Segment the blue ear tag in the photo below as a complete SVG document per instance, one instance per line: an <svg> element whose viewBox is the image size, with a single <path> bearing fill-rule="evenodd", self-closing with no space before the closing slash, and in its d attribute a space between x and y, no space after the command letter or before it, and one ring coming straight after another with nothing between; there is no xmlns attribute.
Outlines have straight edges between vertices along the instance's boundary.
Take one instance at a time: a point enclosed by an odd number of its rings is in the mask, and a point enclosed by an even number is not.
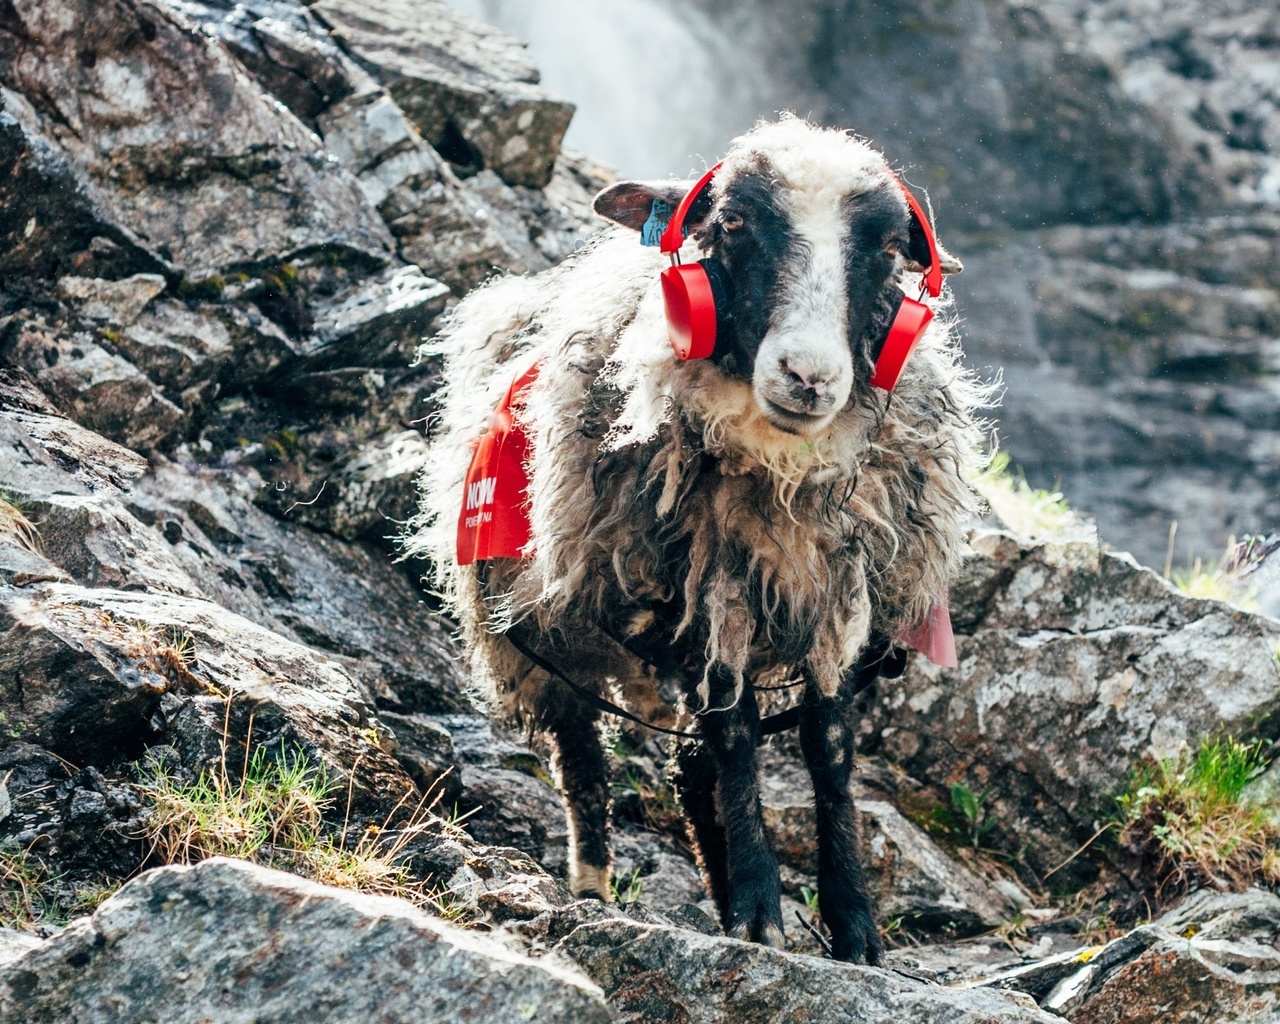
<svg viewBox="0 0 1280 1024"><path fill-rule="evenodd" d="M645 246L658 246L672 214L675 206L659 199L654 199L651 206L651 210L647 219L641 229L641 244Z"/></svg>

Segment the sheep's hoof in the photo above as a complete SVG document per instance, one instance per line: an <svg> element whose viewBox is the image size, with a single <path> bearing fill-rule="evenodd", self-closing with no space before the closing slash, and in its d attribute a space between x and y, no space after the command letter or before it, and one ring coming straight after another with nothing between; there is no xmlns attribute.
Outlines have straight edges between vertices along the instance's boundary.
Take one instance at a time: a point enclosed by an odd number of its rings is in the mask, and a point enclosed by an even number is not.
<svg viewBox="0 0 1280 1024"><path fill-rule="evenodd" d="M744 913L735 913L726 931L729 937L747 941L753 941L777 949L785 949L785 936L781 921L780 907L775 899L772 908L763 899Z"/></svg>
<svg viewBox="0 0 1280 1024"><path fill-rule="evenodd" d="M831 952L834 959L846 962L855 963L865 960L868 965L877 966L883 953L883 946L874 920L869 912L862 910L854 910L841 920L836 922L824 921L831 932Z"/></svg>

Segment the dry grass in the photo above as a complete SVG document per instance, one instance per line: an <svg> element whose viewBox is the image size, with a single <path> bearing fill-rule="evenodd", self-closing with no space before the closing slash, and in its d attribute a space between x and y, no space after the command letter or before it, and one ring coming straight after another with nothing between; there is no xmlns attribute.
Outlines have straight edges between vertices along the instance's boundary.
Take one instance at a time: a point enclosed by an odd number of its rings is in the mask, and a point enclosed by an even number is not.
<svg viewBox="0 0 1280 1024"><path fill-rule="evenodd" d="M1248 804L1241 798L1247 783L1266 767L1267 761L1260 744L1246 744L1227 738L1203 741L1195 752L1138 768L1118 801L1121 809L1121 844L1150 864L1155 896L1174 895L1198 884L1238 890L1255 883L1280 883L1280 829L1271 821L1266 808Z"/></svg>
<svg viewBox="0 0 1280 1024"><path fill-rule="evenodd" d="M451 894L429 888L403 864L404 849L426 826L447 827L434 816L435 801L424 795L415 806L408 806L409 793L394 807L381 826L369 826L354 834L349 822L351 791L347 791L347 818L340 830L326 825L326 815L335 808L334 785L325 772L294 750L288 757L272 757L261 746L245 757L237 780L227 769L225 727L223 757L216 769L202 774L193 782L183 782L162 769L154 771L142 790L154 807L145 827L154 862L187 864L220 854L252 861L294 872L323 884L361 892L402 898L451 920L461 919L465 912L450 899Z"/></svg>
<svg viewBox="0 0 1280 1024"><path fill-rule="evenodd" d="M0 491L0 537L7 539L19 547L36 554L40 554L40 538L36 527L16 503Z"/></svg>
<svg viewBox="0 0 1280 1024"><path fill-rule="evenodd" d="M27 930L41 924L60 923L60 917L49 894L52 878L43 864L28 850L13 848L0 848L0 927Z"/></svg>

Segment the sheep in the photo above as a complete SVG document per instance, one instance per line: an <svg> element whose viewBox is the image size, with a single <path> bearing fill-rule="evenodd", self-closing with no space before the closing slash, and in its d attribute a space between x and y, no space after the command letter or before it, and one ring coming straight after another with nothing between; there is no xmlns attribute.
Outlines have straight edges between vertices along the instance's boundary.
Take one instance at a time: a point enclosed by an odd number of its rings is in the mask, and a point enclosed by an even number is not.
<svg viewBox="0 0 1280 1024"><path fill-rule="evenodd" d="M875 679L913 628L936 610L962 558L965 525L981 504L968 482L980 466L988 388L963 367L945 297L891 394L869 385L879 343L901 299L904 276L931 261L898 180L879 151L852 134L785 116L734 139L708 191L693 206L682 256L717 256L730 281L714 356L682 362L671 354L659 285L664 256L638 243L637 231L689 191L690 182L617 182L598 193L593 209L612 224L561 265L533 276L497 278L465 298L424 352L444 358L440 408L407 549L434 562L434 583L454 615L475 677L495 711L545 738L569 819L569 885L575 894L607 899L610 891L609 801L599 701L583 699L564 679L618 701L646 723L700 735L676 746L675 776L705 881L729 935L777 946L784 944L778 869L762 824L755 753L761 728L755 688L764 680L795 679L804 685L798 714L801 746L814 787L818 837L820 910L835 958L877 963L882 948L858 858L856 816L849 788L855 737L854 693ZM510 384L537 359L537 372L515 411L527 445L529 543L520 556L459 564L454 539L471 451ZM660 699L663 683L676 683L681 699L675 706ZM941 268L954 274L961 264L939 248Z"/></svg>

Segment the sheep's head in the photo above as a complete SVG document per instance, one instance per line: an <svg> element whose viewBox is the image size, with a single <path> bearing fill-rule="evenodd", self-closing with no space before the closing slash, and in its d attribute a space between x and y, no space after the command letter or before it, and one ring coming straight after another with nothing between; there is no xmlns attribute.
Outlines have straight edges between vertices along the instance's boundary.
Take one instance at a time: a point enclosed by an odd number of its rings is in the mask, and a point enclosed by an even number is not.
<svg viewBox="0 0 1280 1024"><path fill-rule="evenodd" d="M724 267L725 315L719 317L714 361L724 374L750 380L758 407L775 427L791 433L810 434L823 428L854 399L857 384L870 378L878 348L901 298L899 275L929 261L925 238L912 219L898 183L885 159L862 140L836 130L818 128L794 117L761 126L734 141L712 186L693 206L686 223L697 247ZM595 212L638 231L649 216L655 199L674 205L692 187L690 182L619 182L596 196ZM943 272L958 272L960 263L940 249Z"/></svg>

